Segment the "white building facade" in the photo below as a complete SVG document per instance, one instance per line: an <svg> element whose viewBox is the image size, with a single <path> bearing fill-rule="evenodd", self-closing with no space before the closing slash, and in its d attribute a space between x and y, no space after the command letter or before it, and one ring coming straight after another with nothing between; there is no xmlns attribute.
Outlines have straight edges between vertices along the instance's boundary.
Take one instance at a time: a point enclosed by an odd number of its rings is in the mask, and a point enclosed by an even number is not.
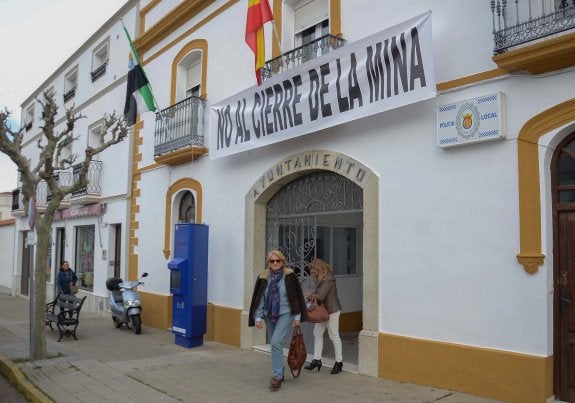
<svg viewBox="0 0 575 403"><path fill-rule="evenodd" d="M86 307L93 312L104 313L107 308L106 277L124 275L127 258L126 249L128 230L126 220L130 195L130 166L131 162L130 143L129 139L108 149L93 159L88 174L89 183L86 188L67 196L54 216L47 264L47 299L52 300L57 292L57 274L62 261L67 260L78 275L81 295L87 295ZM129 45L120 20L122 18L133 34L137 19L137 2L132 1L127 3L79 49L72 55L32 94L22 104L22 127L25 132L22 152L30 158L32 166L38 161L38 140L42 138L42 108L38 101L43 101L45 91L52 94L59 108L55 121L55 134L66 128L66 109L70 108L75 114L85 116L76 122L74 130L75 141L64 150L62 158L77 155L77 165L58 171L55 176L61 185L69 185L74 181L87 147L95 147L99 145L105 114L123 113L126 85ZM34 270L35 242L21 194L21 182L12 195L12 213L17 217L15 229L13 282L16 294L29 295L30 279ZM42 215L51 196L46 182L40 182L36 194L37 212Z"/></svg>
<svg viewBox="0 0 575 403"><path fill-rule="evenodd" d="M141 114L129 142L102 155L102 189L106 188L99 213L62 222L67 238L61 245L78 245L78 227L94 228L94 277L89 292L95 312L105 296L104 280L111 274L111 250L120 250L121 276L134 278L145 271L150 273L142 292L144 324L170 329L172 312L168 263L173 257L175 224L185 221L209 225L208 310L207 339L245 348L265 344L265 332L247 327L247 313L256 276L265 268L266 250L281 248L305 285L309 260L319 256L333 265L343 306L340 331L357 335L357 370L363 374L451 389L506 401L543 402L552 397L574 401L575 389L569 382L574 373L569 331L575 318L571 308L571 261L575 179L575 102L572 84L575 80L573 4L553 1L476 1L270 0L276 25L265 27L268 60L261 87L255 87L254 56L244 41L247 2L235 0L191 1L143 1L123 17L139 27L134 40L161 111ZM117 84L97 102L107 100L121 110L126 85ZM530 18L550 30L535 37L515 35ZM111 20L108 35L115 40L119 25ZM25 235L24 220L20 221L19 245ZM106 167L121 160L122 165L110 173ZM119 228L120 244L112 241Z"/></svg>

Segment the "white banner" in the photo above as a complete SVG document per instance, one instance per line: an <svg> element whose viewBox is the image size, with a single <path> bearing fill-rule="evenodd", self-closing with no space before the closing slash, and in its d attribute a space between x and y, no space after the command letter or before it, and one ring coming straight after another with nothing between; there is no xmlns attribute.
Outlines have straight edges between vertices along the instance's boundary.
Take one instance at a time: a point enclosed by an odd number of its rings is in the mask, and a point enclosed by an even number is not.
<svg viewBox="0 0 575 403"><path fill-rule="evenodd" d="M252 149L310 133L381 112L434 97L436 93L436 87L432 46L431 11L371 36L336 49L320 57L267 80L260 87L252 87L211 107L210 118L209 155L213 159Z"/></svg>

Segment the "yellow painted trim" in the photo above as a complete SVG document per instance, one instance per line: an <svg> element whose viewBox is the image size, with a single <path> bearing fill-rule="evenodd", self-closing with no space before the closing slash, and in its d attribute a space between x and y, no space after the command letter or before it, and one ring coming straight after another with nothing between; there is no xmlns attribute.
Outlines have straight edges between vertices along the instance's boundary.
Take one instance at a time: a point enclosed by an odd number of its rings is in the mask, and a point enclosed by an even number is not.
<svg viewBox="0 0 575 403"><path fill-rule="evenodd" d="M208 153L208 147L198 146L187 146L187 147L173 151L157 157L155 157L155 161L159 164L163 164L172 166L176 166L185 164L196 160L200 157Z"/></svg>
<svg viewBox="0 0 575 403"><path fill-rule="evenodd" d="M341 17L341 0L330 0L329 12L330 24L330 34L336 36L343 36L342 30Z"/></svg>
<svg viewBox="0 0 575 403"><path fill-rule="evenodd" d="M575 33L561 35L553 38L548 38L543 41L493 56L492 60L501 68L507 71L512 72L523 70L527 70L532 74L540 74L575 66Z"/></svg>
<svg viewBox="0 0 575 403"><path fill-rule="evenodd" d="M272 58L278 57L282 54L281 43L283 39L283 30L282 32L283 24L283 0L274 0L272 8L273 18L274 18L273 22L277 31L278 39L273 33L272 50Z"/></svg>
<svg viewBox="0 0 575 403"><path fill-rule="evenodd" d="M541 249L541 214L539 160L539 149L538 142L540 137L553 130L575 120L575 98L545 110L531 118L520 130L518 140L519 205L520 221L520 251L517 256L518 261L524 266L525 271L531 274L536 273L539 265L543 264L544 256Z"/></svg>
<svg viewBox="0 0 575 403"><path fill-rule="evenodd" d="M502 69L493 69L468 76L436 84L437 91L444 91L453 89L459 87L472 84L499 77L503 76L508 74L508 72Z"/></svg>
<svg viewBox="0 0 575 403"><path fill-rule="evenodd" d="M379 377L417 384L443 388L508 402L527 403L544 403L553 393L553 356L543 357L516 353L505 351L418 339L388 334L380 333L378 339L379 361Z"/></svg>
<svg viewBox="0 0 575 403"><path fill-rule="evenodd" d="M163 329L171 329L172 325L172 295L158 294L144 291L140 291L140 296L143 308L141 315L143 324L154 328Z"/></svg>
<svg viewBox="0 0 575 403"><path fill-rule="evenodd" d="M144 59L144 53L159 43L176 30L210 5L215 0L189 0L180 2L182 3L154 25L142 35L134 41L134 43L144 64L158 57L200 28L241 0L231 0L229 1L192 27L180 35L153 55Z"/></svg>
<svg viewBox="0 0 575 403"><path fill-rule="evenodd" d="M184 178L177 181L169 187L166 193L165 218L165 229L164 250L163 252L166 259L170 257L171 231L171 222L172 198L174 194L184 189L194 190L196 193L196 222L202 222L202 202L203 198L202 187L199 181L189 178Z"/></svg>
<svg viewBox="0 0 575 403"><path fill-rule="evenodd" d="M138 172L137 168L138 166L137 156L141 154L140 149L142 142L142 137L143 121L140 121L138 114L135 125L133 127L133 143L132 152L133 168L131 182L131 191L129 219L129 245L128 266L126 272L127 280L135 280L138 276L138 257L134 250L139 243L139 239L136 235L136 231L139 227L139 223L136 211L139 211L140 207L138 203L138 200L140 193L138 186L141 176Z"/></svg>
<svg viewBox="0 0 575 403"><path fill-rule="evenodd" d="M171 89L170 100L170 105L174 105L176 103L177 73L177 69L178 65L185 56L195 50L201 51L202 74L201 81L201 90L200 97L207 99L207 87L206 89L207 77L208 51L208 42L204 39L195 39L183 46L174 59L172 63Z"/></svg>
<svg viewBox="0 0 575 403"><path fill-rule="evenodd" d="M208 306L208 331L206 334L206 339L212 340L212 341L237 347L241 347L241 333L240 335L242 317L241 316L241 309L215 305L210 303Z"/></svg>

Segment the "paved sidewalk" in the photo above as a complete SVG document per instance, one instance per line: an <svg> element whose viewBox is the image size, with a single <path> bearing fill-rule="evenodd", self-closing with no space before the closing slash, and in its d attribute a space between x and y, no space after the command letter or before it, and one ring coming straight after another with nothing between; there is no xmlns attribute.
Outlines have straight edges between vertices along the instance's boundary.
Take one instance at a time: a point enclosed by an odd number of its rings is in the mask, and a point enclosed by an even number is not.
<svg viewBox="0 0 575 403"><path fill-rule="evenodd" d="M188 349L175 345L173 335L168 332L143 326L142 335L135 335L131 330L114 328L111 318L100 317L82 312L77 332L79 340L67 339L57 343L57 331L47 331L47 349L52 358L32 363L28 362L28 299L0 294L0 371L24 390L31 401L67 403L74 402L276 402L284 401L301 402L397 402L486 403L495 401L441 389L397 382L346 372L331 376L327 367L318 373L304 371L296 380L286 371L286 380L278 392L272 392L267 388L271 365L269 356L265 353L237 348L210 342L198 347Z"/></svg>

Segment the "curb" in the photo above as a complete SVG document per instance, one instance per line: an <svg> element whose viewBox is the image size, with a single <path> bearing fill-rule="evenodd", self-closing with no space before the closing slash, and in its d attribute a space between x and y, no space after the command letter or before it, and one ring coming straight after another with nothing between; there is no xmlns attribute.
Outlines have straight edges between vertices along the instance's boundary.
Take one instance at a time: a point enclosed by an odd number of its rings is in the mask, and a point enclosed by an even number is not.
<svg viewBox="0 0 575 403"><path fill-rule="evenodd" d="M32 384L16 365L0 353L0 373L5 376L8 381L13 385L32 403L53 403L55 402L42 392L42 391Z"/></svg>

